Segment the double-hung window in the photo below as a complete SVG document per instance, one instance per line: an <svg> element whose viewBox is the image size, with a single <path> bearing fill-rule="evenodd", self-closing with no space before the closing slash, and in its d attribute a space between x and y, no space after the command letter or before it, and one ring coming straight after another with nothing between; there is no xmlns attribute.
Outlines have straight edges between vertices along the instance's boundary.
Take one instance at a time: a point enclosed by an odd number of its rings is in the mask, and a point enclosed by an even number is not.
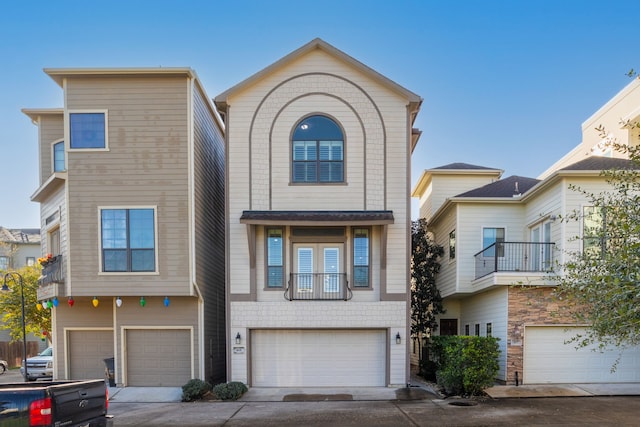
<svg viewBox="0 0 640 427"><path fill-rule="evenodd" d="M0 271L5 271L9 269L9 257L7 256L0 256Z"/></svg>
<svg viewBox="0 0 640 427"><path fill-rule="evenodd" d="M69 118L70 140L70 149L100 149L102 150L107 148L107 112L69 112Z"/></svg>
<svg viewBox="0 0 640 427"><path fill-rule="evenodd" d="M66 170L65 157L65 150L64 141L60 141L53 144L53 172L61 172Z"/></svg>
<svg viewBox="0 0 640 427"><path fill-rule="evenodd" d="M335 183L344 182L344 138L341 128L331 119L325 116L315 115L304 119L296 125L292 138L292 183Z"/></svg>
<svg viewBox="0 0 640 427"><path fill-rule="evenodd" d="M101 209L101 232L102 272L156 272L155 209L151 208L121 209Z"/></svg>
<svg viewBox="0 0 640 427"><path fill-rule="evenodd" d="M583 251L587 252L588 251L596 252L602 250L606 241L603 230L604 230L605 213L605 209L592 206L583 206L583 226L582 235Z"/></svg>
<svg viewBox="0 0 640 427"><path fill-rule="evenodd" d="M354 288L366 288L370 286L370 228L353 228L353 284Z"/></svg>
<svg viewBox="0 0 640 427"><path fill-rule="evenodd" d="M267 288L282 288L284 284L284 257L283 234L283 228L266 228L267 244Z"/></svg>

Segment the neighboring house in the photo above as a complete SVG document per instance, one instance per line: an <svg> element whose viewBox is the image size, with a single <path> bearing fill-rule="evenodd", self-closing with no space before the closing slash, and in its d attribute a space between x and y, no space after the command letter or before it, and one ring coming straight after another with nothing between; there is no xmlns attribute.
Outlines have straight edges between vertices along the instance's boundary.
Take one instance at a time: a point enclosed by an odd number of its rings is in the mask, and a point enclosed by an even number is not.
<svg viewBox="0 0 640 427"><path fill-rule="evenodd" d="M374 386L403 385L409 382L408 344L409 320L410 199L410 155L420 133L412 127L422 99L318 38L314 40L215 98L227 126L227 257L229 366L227 378L254 386Z"/></svg>
<svg viewBox="0 0 640 427"><path fill-rule="evenodd" d="M562 303L552 297L554 268L567 261L566 251L581 250L583 241L574 237L588 237L590 207L588 201L582 194L568 188L571 183L595 194L609 188L600 172L607 169L629 167L629 160L602 156L611 154L599 139L591 136L594 127L603 122L619 142L635 144L639 142L637 129L612 126L621 119L638 120L640 115L640 83L636 79L586 122L582 144L542 176L541 180L515 176L499 179L502 171L458 163L424 171L412 194L420 199L420 216L426 218L438 244L445 248L437 281L447 312L439 317L439 334L498 336L501 353L498 380L508 383L569 383L640 382L640 348L630 348L624 352L615 372L610 370L620 353L614 349L603 353L584 348L576 351L575 344L564 344L587 325L577 325L564 309ZM558 220L576 210L584 213L587 219L566 222Z"/></svg>
<svg viewBox="0 0 640 427"><path fill-rule="evenodd" d="M104 359L115 358L115 380L119 386L183 386L191 377L215 381L226 379L224 324L224 138L221 122L194 71L188 68L48 69L44 70L64 91L64 108L22 110L38 127L40 185L31 198L41 204L42 254L53 254L40 279L39 299L53 301L52 332L55 357L54 379L103 378L105 370Z"/></svg>
<svg viewBox="0 0 640 427"><path fill-rule="evenodd" d="M35 228L21 229L9 229L0 226L0 275L3 276L8 272L20 269L25 266L34 266L41 255L40 238L40 229ZM40 350L46 349L47 343L40 338L42 337L30 334L27 340L37 342ZM0 343L9 343L10 339L9 331L0 329ZM2 277L0 277L0 285L2 282Z"/></svg>
<svg viewBox="0 0 640 427"><path fill-rule="evenodd" d="M33 266L41 255L40 240L40 229L8 229L0 226L0 272L4 272L18 269L24 266Z"/></svg>

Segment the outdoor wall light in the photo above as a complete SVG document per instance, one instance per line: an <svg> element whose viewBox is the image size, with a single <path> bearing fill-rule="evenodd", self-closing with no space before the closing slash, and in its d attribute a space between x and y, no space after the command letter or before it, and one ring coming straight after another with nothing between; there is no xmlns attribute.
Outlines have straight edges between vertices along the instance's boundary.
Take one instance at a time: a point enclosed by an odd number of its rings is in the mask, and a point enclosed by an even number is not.
<svg viewBox="0 0 640 427"><path fill-rule="evenodd" d="M238 332L235 337L235 344L239 345L240 343L241 345L241 336L239 332Z"/></svg>
<svg viewBox="0 0 640 427"><path fill-rule="evenodd" d="M123 302L121 298L118 296L115 301L117 307L119 308L121 307Z"/></svg>
<svg viewBox="0 0 640 427"><path fill-rule="evenodd" d="M401 337L399 332L398 331L395 337L396 343L397 344L401 344Z"/></svg>

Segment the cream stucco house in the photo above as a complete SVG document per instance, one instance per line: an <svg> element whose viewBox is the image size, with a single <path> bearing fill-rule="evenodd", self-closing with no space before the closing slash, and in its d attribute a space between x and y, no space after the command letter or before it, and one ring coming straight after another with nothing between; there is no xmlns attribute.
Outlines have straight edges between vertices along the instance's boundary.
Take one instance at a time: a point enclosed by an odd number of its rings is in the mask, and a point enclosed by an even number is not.
<svg viewBox="0 0 640 427"><path fill-rule="evenodd" d="M51 260L43 271L38 294L40 300L52 302L52 338L55 358L54 379L102 378L105 371L104 359L115 358L115 382L122 386L183 386L191 377L216 381L225 378L224 305L224 179L224 141L222 124L194 71L188 68L126 69L48 69L44 71L64 90L63 108L23 110L38 127L40 185L31 198L41 205L42 254L51 254Z"/></svg>
<svg viewBox="0 0 640 427"><path fill-rule="evenodd" d="M420 133L412 127L422 99L320 39L314 40L214 98L226 124L227 164L227 298L228 378L255 386L383 386L409 383L408 347L410 187L410 155Z"/></svg>
<svg viewBox="0 0 640 427"><path fill-rule="evenodd" d="M573 238L588 236L589 220L564 222L559 220L575 210L587 215L591 206L582 194L568 188L571 183L596 194L609 188L601 174L602 170L629 166L629 161L607 149L607 138L633 145L640 143L638 128L624 126L622 122L640 120L640 81L636 79L583 123L583 142L537 179L514 176L502 178L502 170L460 163L425 170L412 193L420 199L420 216L427 219L438 243L446 249L437 283L445 302L446 313L440 316L439 334L479 335L500 337L501 356L498 379L506 383L569 383L640 382L640 349L630 348L624 352L615 372L610 370L620 353L615 348L603 353L584 349L576 350L575 345L564 343L588 325L576 324L563 308L562 303L551 297L557 265L568 261L566 251L582 250L582 240ZM604 138L594 129L602 125L606 130Z"/></svg>

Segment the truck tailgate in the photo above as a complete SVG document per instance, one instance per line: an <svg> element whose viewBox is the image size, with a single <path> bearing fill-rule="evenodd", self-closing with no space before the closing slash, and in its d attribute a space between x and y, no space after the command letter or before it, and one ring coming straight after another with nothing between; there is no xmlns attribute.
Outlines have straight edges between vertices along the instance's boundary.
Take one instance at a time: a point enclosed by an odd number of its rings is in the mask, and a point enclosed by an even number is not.
<svg viewBox="0 0 640 427"><path fill-rule="evenodd" d="M106 392L106 385L103 380L74 382L74 387L54 386L50 388L54 404L54 412L56 421L61 425L75 425L101 416L107 413Z"/></svg>

